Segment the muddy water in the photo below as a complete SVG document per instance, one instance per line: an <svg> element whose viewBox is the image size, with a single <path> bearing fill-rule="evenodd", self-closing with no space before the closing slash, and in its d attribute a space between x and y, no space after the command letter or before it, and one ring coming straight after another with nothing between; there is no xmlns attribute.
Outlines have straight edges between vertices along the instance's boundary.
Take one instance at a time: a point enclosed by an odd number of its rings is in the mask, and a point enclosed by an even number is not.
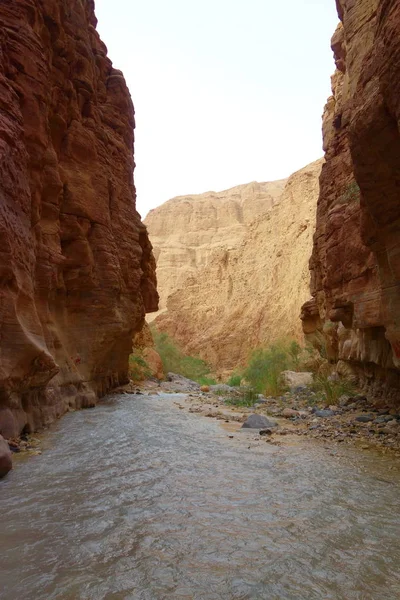
<svg viewBox="0 0 400 600"><path fill-rule="evenodd" d="M122 396L111 398L94 410L69 414L47 435L44 455L19 461L12 473L0 483L0 596L2 600L101 599L174 600L260 599L273 600L370 599L383 600L400 599L400 476L389 460L351 449L334 456L320 445L272 447L265 443L256 446L254 435L236 433L232 440L216 421L182 412L173 404L174 397Z"/></svg>

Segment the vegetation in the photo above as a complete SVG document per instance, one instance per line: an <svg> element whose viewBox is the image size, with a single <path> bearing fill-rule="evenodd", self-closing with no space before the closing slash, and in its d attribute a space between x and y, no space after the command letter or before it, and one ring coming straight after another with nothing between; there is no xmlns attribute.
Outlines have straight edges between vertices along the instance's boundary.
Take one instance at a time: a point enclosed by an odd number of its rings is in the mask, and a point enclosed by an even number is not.
<svg viewBox="0 0 400 600"><path fill-rule="evenodd" d="M129 377L135 382L142 381L149 378L152 374L150 369L147 363L143 358L138 352L133 352L129 357Z"/></svg>
<svg viewBox="0 0 400 600"><path fill-rule="evenodd" d="M353 384L345 379L319 374L314 376L314 381L313 388L316 393L331 404L336 404L340 397L344 395L352 396L355 392L355 388Z"/></svg>
<svg viewBox="0 0 400 600"><path fill-rule="evenodd" d="M346 188L343 194L339 197L338 202L341 204L346 204L351 202L355 202L360 200L360 189L356 181L354 179Z"/></svg>
<svg viewBox="0 0 400 600"><path fill-rule="evenodd" d="M156 350L160 356L162 361L165 373L172 372L181 375L197 382L203 385L211 385L215 384L215 380L209 377L210 371L209 365L203 360L197 357L189 356L185 355L179 348L171 337L167 334L159 331L154 327L151 328Z"/></svg>
<svg viewBox="0 0 400 600"><path fill-rule="evenodd" d="M293 367L293 359L291 356L290 351L287 345L277 343L267 348L261 348L253 352L243 375L246 380L257 393L261 393L272 396L281 394L284 390L281 383L281 372L289 368ZM295 353L296 359L299 353L296 349Z"/></svg>
<svg viewBox="0 0 400 600"><path fill-rule="evenodd" d="M254 405L258 400L258 394L251 388L246 388L238 395L233 397L229 397L225 399L225 403L234 406L243 406L250 407Z"/></svg>
<svg viewBox="0 0 400 600"><path fill-rule="evenodd" d="M241 385L242 379L242 375L233 373L227 382L227 386L228 385L232 387L238 387Z"/></svg>

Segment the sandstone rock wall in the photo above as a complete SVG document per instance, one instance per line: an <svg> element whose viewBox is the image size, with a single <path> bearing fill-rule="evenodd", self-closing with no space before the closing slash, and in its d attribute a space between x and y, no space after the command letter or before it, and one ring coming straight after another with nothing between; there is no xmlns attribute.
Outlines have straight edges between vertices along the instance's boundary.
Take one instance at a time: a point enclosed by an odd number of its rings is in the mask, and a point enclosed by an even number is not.
<svg viewBox="0 0 400 600"><path fill-rule="evenodd" d="M208 192L203 194L184 196L171 199L159 207L150 211L145 220L152 242L157 263L157 274L160 296L160 308L166 307L168 297L182 286L189 275L193 275L201 268L207 265L214 251L222 248L231 249L237 247L245 235L247 228L254 219L268 211L279 199L283 191L286 180L262 183L255 182L238 186L222 192Z"/></svg>
<svg viewBox="0 0 400 600"><path fill-rule="evenodd" d="M250 224L243 238L239 238L236 247L225 247L216 251L210 256L208 265L187 279L181 288L168 297L167 312L157 318L156 323L157 327L173 336L189 354L198 354L207 361L220 373L233 369L246 362L250 351L261 345L271 343L284 338L302 338L299 314L301 304L309 296L309 283L308 262L311 251L315 220L315 210L318 194L318 182L322 159L292 175L287 181L279 200Z"/></svg>
<svg viewBox="0 0 400 600"><path fill-rule="evenodd" d="M94 0L10 0L0 3L0 397L0 432L6 437L37 428L61 415L70 405L76 407L93 405L97 397L125 380L133 333L141 328L145 312L157 309L157 294L155 288L155 265L146 231L135 209L133 146L134 113L131 99L122 74L113 68L104 45L95 31Z"/></svg>
<svg viewBox="0 0 400 600"><path fill-rule="evenodd" d="M395 0L336 0L341 22L332 40L337 70L332 79L333 95L327 102L323 123L324 145L326 162L322 170L313 253L310 264L312 300L305 304L302 311L304 331L317 345L324 346L331 361L339 360L339 367L347 374L354 373L370 385L373 392L400 401L400 204L399 200L400 164L400 4Z"/></svg>

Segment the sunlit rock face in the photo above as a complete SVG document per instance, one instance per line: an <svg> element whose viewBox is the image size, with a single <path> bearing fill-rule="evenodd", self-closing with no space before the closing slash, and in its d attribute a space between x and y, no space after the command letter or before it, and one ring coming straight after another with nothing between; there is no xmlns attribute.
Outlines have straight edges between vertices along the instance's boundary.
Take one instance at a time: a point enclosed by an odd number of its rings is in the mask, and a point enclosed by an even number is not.
<svg viewBox="0 0 400 600"><path fill-rule="evenodd" d="M134 110L122 73L113 68L96 30L93 0L9 0L0 4L0 387L0 433L7 437L45 425L72 407L92 406L99 396L126 379L133 333L141 329L145 312L157 309L157 293L155 287L155 265L146 231L135 208L133 145Z"/></svg>
<svg viewBox="0 0 400 600"><path fill-rule="evenodd" d="M160 226L158 237L153 239L156 253L162 263L165 273L170 272L170 280L179 282L176 290L169 294L170 283L163 287L164 278L160 277L160 292L167 295L167 310L155 320L157 327L173 336L188 354L198 354L210 363L214 370L222 375L246 363L250 352L261 345L267 345L282 339L294 338L300 341L303 337L299 317L300 306L309 296L308 260L311 252L318 192L318 181L323 160L319 160L293 174L285 181L239 187L246 192L246 211L237 212L237 196L211 198L208 205L205 196L186 198L184 215L201 215L196 219L180 221L181 201L167 203L153 212L150 233L158 216L167 213L170 223L176 223L172 238L165 227L163 238ZM191 254L204 257L204 266L197 266L185 245L185 240L201 240L201 247ZM268 186L264 199L259 197L260 186ZM248 215L238 227L237 215ZM176 240L180 240L179 248L184 250L178 253ZM270 199L271 189L276 191L275 197ZM187 232L191 226L190 238Z"/></svg>
<svg viewBox="0 0 400 600"><path fill-rule="evenodd" d="M398 402L400 398L400 205L399 197L400 169L400 4L395 0L337 0L338 11L341 22L331 41L337 69L332 79L333 96L327 101L323 121L324 146L326 162L322 170L317 215L317 227L310 266L312 300L303 305L302 316L304 330L309 338L325 346L332 361L340 360L340 368L347 374L356 373L370 388L373 393Z"/></svg>

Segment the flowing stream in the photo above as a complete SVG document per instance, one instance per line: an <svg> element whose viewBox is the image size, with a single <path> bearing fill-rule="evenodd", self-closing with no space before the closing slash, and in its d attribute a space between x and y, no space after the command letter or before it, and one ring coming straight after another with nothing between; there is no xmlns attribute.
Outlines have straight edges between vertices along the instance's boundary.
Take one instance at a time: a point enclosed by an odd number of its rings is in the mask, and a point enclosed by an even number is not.
<svg viewBox="0 0 400 600"><path fill-rule="evenodd" d="M14 470L0 484L0 599L5 600L166 600L245 600L389 600L400 599L400 474L391 459L353 449L340 448L340 454L326 449L319 443L302 441L297 445L279 447L254 441L255 434L237 432L232 440L218 422L182 411L173 404L183 396L127 396L112 396L92 410L70 413L44 436L44 451L41 456L17 459Z"/></svg>

